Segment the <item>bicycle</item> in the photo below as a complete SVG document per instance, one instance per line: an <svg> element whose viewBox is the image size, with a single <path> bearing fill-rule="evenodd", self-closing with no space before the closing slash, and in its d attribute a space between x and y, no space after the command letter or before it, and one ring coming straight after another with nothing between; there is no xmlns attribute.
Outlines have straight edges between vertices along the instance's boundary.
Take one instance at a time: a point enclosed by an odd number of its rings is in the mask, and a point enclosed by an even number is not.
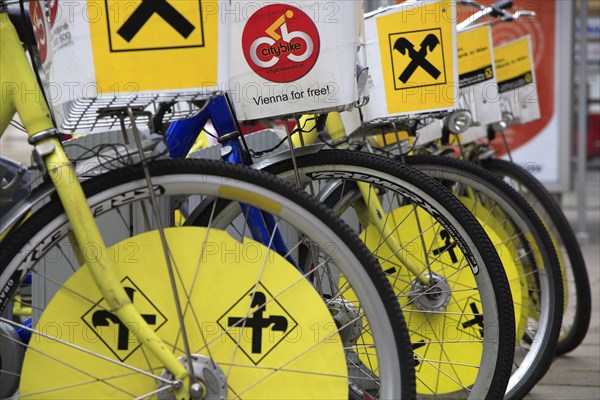
<svg viewBox="0 0 600 400"><path fill-rule="evenodd" d="M386 159L347 151L327 151L317 147L300 147L289 154L281 154L254 166L277 174L315 193L339 194L328 199L338 202L347 195L354 200L335 209L342 214L351 203L361 224L358 231L373 232L370 249L377 254L389 275L405 311L414 316L412 333L416 348L415 353L422 372L418 378L419 393L443 397L464 396L496 398L504 394L507 366L511 362L514 344L513 313L499 261L485 234L462 205L450 197L443 187L414 170ZM222 109L217 102L192 119L174 122L167 128L166 133L177 156L186 155L208 119L216 118L215 134L223 147L222 156L227 161L250 163L249 153L243 142L239 144L240 134L232 135L220 122L222 115L231 124L232 107L225 101L221 101ZM226 223L241 214L239 208L233 202L209 202L185 215L185 224L204 225L209 210L216 206L218 215ZM445 337L442 327L458 321L444 322L432 334L438 338L424 340L421 324L435 324L453 315L464 324L471 339L455 340ZM486 321L502 331L499 342L483 340L478 318L482 303ZM293 142L309 144L311 139L299 133ZM451 354L432 359L430 355L445 349ZM403 229L411 229L408 239L397 236ZM398 216L387 210L390 205L406 215ZM455 290L456 285L474 286L463 291ZM438 317L438 322L428 321L427 314ZM454 274L447 265L458 263ZM319 124L325 120L313 118L311 122ZM469 343L471 352L460 350ZM428 261L430 250L438 250ZM468 299L477 299L471 307ZM382 208L379 196L384 199ZM330 182L332 186L320 187ZM452 310L445 309L451 303Z"/></svg>
<svg viewBox="0 0 600 400"><path fill-rule="evenodd" d="M540 321L534 329L525 329L521 344L517 346L514 373L507 390L507 397L523 397L548 369L551 363L561 324L563 293L560 264L554 250L553 240L546 231L546 227L528 204L489 172L470 164L442 157L410 156L403 158L406 162L427 172L454 189L461 199L480 199L484 209L489 208L489 215L501 208L512 224L522 227L515 230L517 236L524 235L524 242L531 242L519 254L536 253L536 260L527 262L530 266L524 265L527 271L536 271L530 267L537 263L536 281L527 283L530 288L529 292L538 294L523 302L531 309L530 319ZM477 144L465 144L464 136L459 134L466 132L471 120L471 115L461 116L459 111L448 117L438 130L443 142L447 143L449 138L455 138L462 157L477 162L479 156L484 160L490 157L487 147L482 147ZM492 6L488 8L481 7L480 11L462 25L465 26L493 13L507 20L513 20L528 13L523 11L518 15L509 14L500 7ZM512 199L513 205L501 205L507 199ZM427 143L422 143L425 147L424 153L431 152L426 147ZM450 132L456 132L456 136L449 137ZM527 337L531 335L537 336L536 340ZM441 151L435 145L433 151ZM509 237L515 237L515 233L511 233ZM489 225L487 218L482 219ZM457 123L461 120L467 123Z"/></svg>
<svg viewBox="0 0 600 400"><path fill-rule="evenodd" d="M539 381L551 364L562 315L562 283L559 265L553 245L544 226L528 204L513 190L492 174L475 165L447 157L410 155L399 158L402 162L435 179L451 190L483 227L494 243L495 249L500 254L504 269L509 279L515 310L518 340L513 342L515 358L512 376L506 389L505 398L521 398ZM356 189L348 189L335 191L330 186L321 190L322 199L336 210L347 213L346 209L360 197ZM327 178L327 164L331 163L325 153L320 158L318 151L301 161L297 158L296 163L306 167L300 167L301 175L306 175L311 166L316 170L324 169L323 175ZM293 178L293 166L276 159L273 167L269 167L269 159L259 164L289 179ZM379 167L379 173L371 172L375 179L384 180L383 176L393 170L391 165ZM402 203L387 200L382 208L384 215L392 215L393 204ZM407 218L396 216L395 222L400 221L398 230L407 229ZM357 221L363 225L354 228L362 232L367 225L365 216ZM385 266L392 258L388 252L379 261ZM404 311L410 329L411 313ZM378 249L381 245L370 243L369 249ZM337 166L336 171L345 171L346 166ZM339 177L344 177L344 172L336 172ZM330 132L341 128L331 127ZM371 227L375 236L378 230ZM356 165L362 165L356 161L352 162Z"/></svg>
<svg viewBox="0 0 600 400"><path fill-rule="evenodd" d="M500 238L498 248L505 242L512 243L512 252L504 250L507 256L512 257L519 265L514 266L520 268L511 282L523 284L523 293L542 293L537 296L521 296L519 290L514 295L516 304L522 308L522 314L517 313L517 320L522 317L519 333L521 342L517 341L515 367L506 394L510 398L519 398L525 395L545 373L551 362L562 314L560 305L562 301L561 275L552 243L542 223L522 198L500 181L479 168L444 159L406 157L406 163L421 168L450 187L455 188L457 193L487 228L497 232ZM337 124L327 124L332 144L343 143L343 126L339 120L334 118ZM300 164L308 165L300 172L301 177L320 164L329 164L324 158L317 158L318 161L306 160ZM501 14L502 7L511 6L506 2L502 5L482 10L478 18L495 13ZM309 117L308 125L309 136L304 138L305 143L314 139L318 130ZM283 176L291 177L292 166L288 163L287 167L272 168ZM360 221L359 231L369 224L364 216ZM340 198L357 200L361 197L357 194L347 197L338 194ZM402 155L411 148L399 145ZM337 206L337 210L343 210L350 203L340 202L346 206ZM328 187L323 197L335 192ZM456 115L451 115L446 119L457 121ZM337 176L330 172L331 176L346 177L339 171ZM370 144L363 143L358 145L366 149ZM407 123L406 130L414 129ZM268 161L261 163L269 168ZM355 143L362 142L359 136ZM505 265L507 270L511 269L510 265ZM296 146L301 141L297 137ZM349 167L341 166L341 171ZM527 279L533 275L537 279ZM479 195L486 199L480 201ZM385 207L383 214L388 215ZM522 12L518 15L528 15ZM386 132L384 127L380 132Z"/></svg>
<svg viewBox="0 0 600 400"><path fill-rule="evenodd" d="M331 213L300 192L267 175L229 164L182 160L154 160L162 155L161 141L149 147L151 159L147 159L136 135L139 159L80 183L60 145L46 104L10 98L2 103L2 132L16 108L36 150L39 168L44 168L51 181L35 190L31 197L16 205L13 210L31 209L32 204L39 206L28 219L2 225L6 236L0 244L0 306L2 370L1 397L88 397L91 390L97 397L128 397L195 398L207 396L281 397L292 392L299 396L411 398L412 355L400 312L382 272L362 245ZM246 238L240 242L224 230L213 229L212 218L205 227L177 227L175 212L209 197L243 202L272 216L271 239L267 246ZM22 51L21 43L1 3L2 78L40 89ZM286 256L296 260L296 266L272 250L275 232L286 227L298 236ZM238 263L229 263L220 247L248 254ZM136 134L134 107L109 110L129 119ZM30 326L14 314L28 306L34 320ZM303 328L315 335L286 340L291 331ZM279 350L259 338L268 326ZM244 238L247 223L239 220L232 230ZM55 275L57 263L73 267L61 277ZM119 229L111 223L107 232L104 218L123 221ZM297 265L311 264L310 274L299 274ZM348 283L339 288L333 284L342 273ZM49 332L47 327L68 327L68 332ZM245 328L253 328L251 338L244 338ZM347 290L353 291L352 301L344 300ZM159 295L172 292L174 298L164 299ZM268 319L263 313L267 310L273 310ZM368 329L368 343L362 339Z"/></svg>
<svg viewBox="0 0 600 400"><path fill-rule="evenodd" d="M515 247L526 246L517 253L527 272L524 276L532 274L538 277L535 281L529 281L525 286L530 288L528 292L537 294L522 304L528 304L530 324L535 320L534 329L528 328L523 331L521 344L517 343L513 376L509 382L506 397L523 397L543 375L551 364L562 318L562 282L559 262L554 250L553 242L543 223L527 203L488 172L467 163L440 157L402 157L406 162L423 170L454 188L462 200L465 195L469 198L480 199L484 209L488 208L489 215L501 209L505 218L518 229L511 228L510 238L523 235L523 243ZM472 119L471 114L460 111L447 117L439 130L443 142L448 142L449 132L456 132L455 140L463 157L474 160L466 155L470 149L465 147L465 133ZM506 3L483 8L460 26L463 28L476 23L486 16L495 14L504 20L513 20L530 13L524 12L514 15L502 10L510 5ZM536 254L534 261L525 261L522 255L531 253ZM502 205L507 199L512 199L513 205ZM477 153L481 155L486 151L482 149ZM433 150L440 151L434 145ZM489 225L488 219L482 219ZM535 335L536 339L528 338Z"/></svg>
<svg viewBox="0 0 600 400"><path fill-rule="evenodd" d="M556 247L564 280L565 300L565 306L560 336L556 348L556 354L563 354L574 350L583 340L587 332L591 316L591 297L589 280L585 263L578 241L560 206L540 181L527 171L513 162L510 148L502 131L512 124L521 123L513 112L512 107L503 107L501 119L487 127L487 143L472 143L465 150L469 159L479 163L484 168L500 176L524 197L539 215L546 226ZM496 158L495 153L489 151L489 144L499 137L509 160ZM528 12L520 12L516 14L503 13L503 18L509 21L518 19L523 16L530 16Z"/></svg>

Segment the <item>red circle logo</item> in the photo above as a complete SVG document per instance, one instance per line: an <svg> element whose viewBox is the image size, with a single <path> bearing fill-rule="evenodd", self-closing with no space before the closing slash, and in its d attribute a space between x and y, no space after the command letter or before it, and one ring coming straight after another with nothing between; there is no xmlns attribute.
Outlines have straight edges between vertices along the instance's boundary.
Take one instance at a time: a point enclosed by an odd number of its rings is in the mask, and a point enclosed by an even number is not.
<svg viewBox="0 0 600 400"><path fill-rule="evenodd" d="M264 7L255 12L246 23L242 36L242 46L245 58L249 65L258 75L267 80L279 83L291 82L299 79L306 75L314 66L319 55L320 43L318 31L314 23L309 16L299 9L285 4L277 4Z"/></svg>

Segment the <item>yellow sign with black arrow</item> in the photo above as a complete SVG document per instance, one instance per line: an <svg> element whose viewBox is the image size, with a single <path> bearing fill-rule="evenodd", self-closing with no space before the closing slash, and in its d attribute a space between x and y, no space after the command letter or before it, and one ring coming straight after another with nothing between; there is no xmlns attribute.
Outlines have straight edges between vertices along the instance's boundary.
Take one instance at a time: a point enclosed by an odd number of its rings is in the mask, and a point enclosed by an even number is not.
<svg viewBox="0 0 600 400"><path fill-rule="evenodd" d="M124 92L208 87L217 85L218 59L218 5L216 0L132 0L127 2L118 0L88 0L88 9L96 10L97 18L89 18L89 24L97 85L101 92Z"/></svg>

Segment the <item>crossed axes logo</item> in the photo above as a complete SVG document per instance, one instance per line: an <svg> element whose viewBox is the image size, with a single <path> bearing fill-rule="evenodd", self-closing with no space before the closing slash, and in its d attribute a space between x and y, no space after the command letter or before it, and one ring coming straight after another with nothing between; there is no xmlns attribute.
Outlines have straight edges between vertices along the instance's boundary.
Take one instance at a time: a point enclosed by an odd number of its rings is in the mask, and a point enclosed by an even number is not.
<svg viewBox="0 0 600 400"><path fill-rule="evenodd" d="M395 42L393 48L403 55L407 55L410 57L411 61L401 74L398 79L405 84L406 84L411 77L420 66L423 69L432 77L436 80L442 72L432 64L425 57L434 50L440 43L440 42L437 36L433 34L428 34L423 40L420 45L420 49L417 51L412 43L407 38L403 37L398 38Z"/></svg>

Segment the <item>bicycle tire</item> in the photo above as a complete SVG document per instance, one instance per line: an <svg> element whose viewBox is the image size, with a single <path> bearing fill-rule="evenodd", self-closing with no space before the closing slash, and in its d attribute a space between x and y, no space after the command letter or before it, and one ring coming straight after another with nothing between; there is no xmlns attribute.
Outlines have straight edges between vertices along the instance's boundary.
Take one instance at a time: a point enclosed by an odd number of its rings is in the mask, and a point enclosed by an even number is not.
<svg viewBox="0 0 600 400"><path fill-rule="evenodd" d="M483 167L504 179L523 195L545 223L550 233L558 245L561 265L566 283L565 289L566 306L560 335L556 349L558 355L567 353L575 349L583 342L589 327L591 316L591 289L584 257L572 227L566 218L560 206L540 181L525 169L509 161L497 159L491 159L480 162Z"/></svg>
<svg viewBox="0 0 600 400"><path fill-rule="evenodd" d="M331 319L328 327L316 326L310 333L320 336L300 335L296 339L283 342L284 337L271 339L277 343L271 348L263 350L259 355L266 353L260 360L253 358L255 342L261 347L261 335L256 342L253 328L252 339L244 339L243 333L231 334L223 328L218 338L239 350L239 357L234 353L229 366L232 375L228 373L229 380L224 384L214 376L222 378L216 366L212 369L213 379L204 388L228 391L229 395L241 395L245 386L233 388L232 376L236 376L238 380L253 379L257 381L246 396L252 397L252 390L260 390L262 380L268 379L262 386L272 398L282 398L282 390L301 390L315 397L315 389L311 383L311 379L318 381L321 389L330 387L317 379L336 380L334 385L339 387L344 398L362 396L366 398L372 397L414 399L414 369L411 346L401 312L386 278L370 253L347 227L326 208L300 191L269 175L231 164L201 160L167 160L149 163L149 170L152 177L153 190L160 201L168 205L165 218L175 227L171 205L176 204L179 208L183 203L199 201L206 196L218 197L220 193L225 198L244 202L267 210L277 217L277 222L283 228L286 221L302 235L300 240L306 240L315 255L319 255L320 243L326 243L329 247L323 260L316 258L312 260L315 264L314 274L324 274L325 269L336 268L347 277L350 287L359 298L359 302L352 304L344 300L344 292L322 289L317 297L321 303L315 310L324 309L329 318L316 322L323 324ZM71 313L71 307L62 307L59 311L54 302L66 298L70 305L76 306L77 300L82 299L85 307L91 309L82 316L74 313L76 321L87 323L87 317L94 309L93 316L100 311L104 319L111 316L101 307L103 303L87 291L82 291L73 296L74 289L79 287L73 280L83 279L82 275L86 268L80 268L75 272L67 271L69 276L64 285L58 288L51 301L47 303L42 299L45 309L37 311L35 301L27 302L24 296L24 279L29 271L34 275L33 279L40 279L52 285L58 285L61 278L50 276L51 272L44 270L45 263L54 263L55 259L64 256L69 264L78 262L71 254L67 254L61 244L68 236L69 226L60 203L55 198L33 215L17 230L0 243L0 286L3 294L0 306L3 327L14 327L16 319L13 314L17 303L33 306L33 314L39 311L38 323L30 332L34 337L29 340L27 346L19 342L17 347L25 347L25 360L22 365L23 371L17 376L23 379L23 385L17 384L20 395L24 395L23 386L34 385L26 377L28 369L34 370L41 366L28 360L28 353L32 353L31 357L35 357L40 347L47 352L38 357L47 357L46 361L59 369L66 368L59 362L54 363L49 350L51 345L37 345L46 339L63 346L63 350L74 351L72 346L64 344L69 340L78 345L86 345L113 361L109 364L125 365L136 357L145 359L142 365L128 370L128 375L120 376L124 387L132 375L146 377L141 371L151 376L149 387L157 385L157 380L166 379L164 373L158 377L160 371L156 371L143 350L134 353L139 347L135 347L132 353L124 357L115 347L111 348L108 343L113 339L94 329L98 328L95 321L91 329L100 339L96 338L94 342L102 351L96 349L93 344L78 339L80 326L75 326L76 334L69 333L67 338L55 335L48 335L40 330L46 314L56 316L62 313ZM145 233L133 234L135 222L126 213L134 210L138 212L144 207L149 193L142 169L134 166L113 171L84 182L83 187L90 206L105 234L105 240L113 242L119 240L114 224L109 226L110 230L104 230L107 216L115 217L113 213L121 217L124 224L117 227L123 229L125 238L132 237L124 243L141 243L147 236L152 234L152 215L146 215L142 220L140 230ZM247 323L254 318L261 309L260 317L270 303L276 308L268 318L279 312L277 318L286 320L286 326L290 327L286 334L296 327L303 327L300 321L308 317L314 298L303 297L301 304L293 305L286 297L285 291L293 291L297 287L313 286L291 264L262 246L254 245L254 248L263 249L264 257L259 260L260 270L250 301L254 302L260 285L262 296L269 295L271 299L260 304L238 306L246 310L246 316L240 319ZM341 357L344 358L342 371L347 371L336 376L319 375L319 371L327 367L320 364L336 364L340 360L330 359L325 362L307 364L303 366L299 361L318 355L299 353L291 360L293 368L286 372L285 363L281 367L273 368L260 364L266 357L275 358L275 346L284 347L303 340L315 342L303 351L307 353L316 346L323 347L327 343L338 343ZM207 314L206 308L216 308L216 304L226 305L226 311L217 322L222 319L230 321L228 331L237 329L235 325L231 327L231 317L226 316L245 299L250 291L229 289L215 294L213 287L219 288L217 276L228 273L222 267L214 277L215 282L211 281L192 290L196 286L189 288L188 304L192 304L190 298L195 295L208 297L210 307L205 307L201 311ZM153 311L156 320L160 319L161 311L153 304L161 304L154 298L161 293L142 292L139 279L137 285L132 281L159 271L152 264L158 261L152 260L151 264L144 265L140 271L134 269L132 265L127 265L126 279L130 279L132 286L141 293L136 298L147 298L148 302L137 303L143 308L153 306ZM173 253L169 253L175 263L194 251L185 238L191 232L196 233L198 228L184 227L180 228L164 229ZM69 391L78 384L88 387L97 383L108 386L121 383L112 375L102 376L100 370L94 370L95 366L80 365L75 359L69 359L85 372L85 367L100 375L91 379L87 375L72 371L75 367L69 366L69 371L77 375L81 382L70 382L69 388L62 386L58 389ZM194 262L198 263L210 254L205 250L210 243L209 232L220 238L224 237L226 245L230 244L230 233L214 230L210 226L201 232L205 239ZM287 276L300 277L280 292L269 292L265 285L277 283L277 279L283 280ZM200 336L208 353L216 351L212 346L219 346L218 340L207 341L197 319L196 341ZM196 366L204 373L214 362L200 356L193 355L193 367L196 374ZM114 393L110 396L131 397L139 396L139 392L131 395L137 388L116 389L111 387ZM360 353L362 336L367 329L372 339L366 355ZM280 269L267 284L266 270L271 266L271 257ZM232 268L234 264L223 261L219 262L219 257L226 257L226 253L218 251L216 258L208 258L212 262ZM377 363L378 369L368 369L368 366L357 361L359 355ZM307 311L293 316L281 304L300 308L306 307ZM345 325L340 325L338 319L334 319L332 304L342 317L347 316ZM179 338L166 344L180 352ZM158 285L162 285L158 277L149 276L143 283L154 282ZM2 374L3 390L8 390L9 376ZM181 286L185 282L186 272L178 269ZM45 375L39 374L34 378L39 381L49 380ZM146 246L141 249L154 256L151 246ZM239 258L240 251L237 246L234 252L228 252ZM12 338L3 331L2 336L3 342ZM78 355L84 359L89 354L79 350ZM237 263L247 264L252 262L243 259ZM20 322L16 325L27 331L26 327ZM185 324L193 317L188 312ZM150 389L145 387L142 395L148 394ZM246 239L242 244L253 244L251 240ZM204 274L209 270L207 265L203 265ZM250 310L257 307L251 319ZM42 397L49 397L49 392L43 392ZM64 397L64 393L60 392L54 396ZM209 326L218 325L212 319ZM279 381L271 376L278 373ZM50 374L51 370L46 368L44 374ZM132 343L125 333L127 344ZM214 311L216 317L223 311ZM41 387L55 383L45 382ZM278 333L272 328L270 335ZM246 292L241 298L237 295L242 292ZM259 392L259 397L264 398L264 393ZM310 295L313 290L302 292ZM325 328L332 330L325 335ZM108 379L99 383L98 378ZM291 323L297 323L295 327L291 329ZM102 363L106 360L102 359L94 362ZM103 396L94 392L91 396ZM121 254L118 259L128 258ZM185 252L176 253L184 247ZM181 244L176 243L172 238L176 238ZM279 393L274 389L279 384ZM228 311L229 303L234 303ZM179 232L177 236L170 232ZM137 238L142 238L137 242L133 240ZM142 258L144 254L135 254ZM272 343L266 342L266 348ZM282 278L275 278L285 273ZM236 373L236 368L243 370ZM353 337L349 339L348 331ZM369 383L376 386L374 390ZM242 366L236 365L244 361ZM244 330L245 324L239 329ZM113 338L116 344L118 338ZM188 294L187 288L183 293ZM193 311L194 318L198 318ZM164 386L160 390L165 391Z"/></svg>
<svg viewBox="0 0 600 400"><path fill-rule="evenodd" d="M519 399L524 397L544 375L550 367L561 326L563 297L560 265L551 239L545 227L533 209L518 193L495 175L475 164L451 157L421 156L410 156L403 159L410 165L447 184L459 186L461 190L467 187L475 190L473 197L485 198L490 204L485 205L502 212L502 216L514 227L510 232L510 237L521 238L524 244L520 245L513 240L511 246L524 246L517 250L515 256L527 264L522 275L528 277L525 281L528 285L526 291L535 295L527 306L529 319L522 338L516 343L513 373L505 395L505 399ZM527 253L532 253L529 259L522 258ZM520 299L514 299L515 303L519 303Z"/></svg>
<svg viewBox="0 0 600 400"><path fill-rule="evenodd" d="M503 398L513 357L514 333L514 314L506 277L491 243L468 210L438 183L416 170L391 159L360 152L332 150L322 150L314 154L296 155L294 160L299 172L297 176L292 159L261 162L265 170L291 182L298 180L304 183L320 181L341 180L345 182L363 181L371 183L383 192L401 193L411 199L411 207L417 203L425 205L421 210L434 210L436 222L431 224L439 229L440 224L450 232L455 243L469 244L460 249L464 254L470 252L466 259L477 263L481 272L475 276L478 294L488 297L482 311L487 324L501 330L496 340L482 340L485 356L477 366L477 376L467 389L454 382L460 389L450 389L437 384L445 379L446 371L440 372L435 376L429 377L423 366L439 365L451 365L453 360L458 365L460 356L453 353L455 360L443 359L448 356L453 344L449 339L439 357L435 359L435 349L428 353L427 335L415 322L420 316L426 320L429 313L434 314L431 309L420 314L411 308L416 300L412 300L402 291L400 282L394 287L400 291L399 297L415 349L415 357L422 369L417 371L417 393L420 398L476 398L498 399ZM331 191L327 190L319 195L321 200L332 207ZM386 264L386 257L378 253L378 258L386 273L392 263ZM449 273L450 277L440 278L440 281L451 282L453 273ZM394 272L390 272L390 279L395 279ZM418 337L425 337L422 344ZM437 315L444 315L443 309ZM446 306L454 301L450 299ZM468 273L473 273L467 266ZM430 250L434 247L431 241ZM469 313L464 311L463 317ZM484 274L489 280L483 279ZM334 210L338 213L344 210Z"/></svg>

